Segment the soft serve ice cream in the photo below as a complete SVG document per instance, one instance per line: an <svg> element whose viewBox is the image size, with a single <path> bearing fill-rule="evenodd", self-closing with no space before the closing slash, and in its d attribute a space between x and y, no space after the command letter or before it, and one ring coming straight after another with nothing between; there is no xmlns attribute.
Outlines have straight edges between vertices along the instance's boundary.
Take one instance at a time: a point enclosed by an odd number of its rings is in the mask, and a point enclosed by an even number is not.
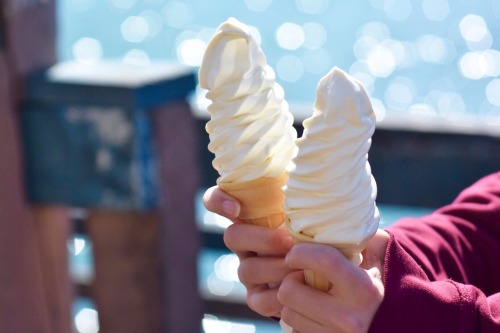
<svg viewBox="0 0 500 333"><path fill-rule="evenodd" d="M297 140L298 152L287 182L285 208L288 219L287 227L296 240L329 244L339 249L352 261L358 264L361 262L361 253L366 243L378 229L379 215L375 202L376 194L376 185L367 159L373 133L375 129L376 120L369 98L361 84L338 68L334 68L318 83L316 100L313 115L304 121L304 135Z"/></svg>
<svg viewBox="0 0 500 333"><path fill-rule="evenodd" d="M207 47L199 72L199 82L201 87L208 90L206 96L212 103L207 107L212 119L205 124L210 140L208 148L215 156L212 164L220 176L217 182L220 188L239 200L241 204L240 219L255 224L275 228L283 224L285 217L283 204L284 196L282 189L287 177L287 169L295 151L296 132L293 126L293 118L284 99L284 90L275 80L275 73L267 63L266 59L256 40L252 36L248 27L234 19L229 19L219 27Z"/></svg>
<svg viewBox="0 0 500 333"><path fill-rule="evenodd" d="M208 109L212 119L205 125L210 137L209 150L215 154L213 165L220 175L219 182L242 182L266 177L267 178L279 177L285 172L294 152L296 135L293 125L293 118L284 99L283 89L275 80L275 73L267 63L266 58L257 42L252 36L248 27L232 18L220 25L207 47L199 73L199 83L201 87L208 90L206 97L212 101Z"/></svg>

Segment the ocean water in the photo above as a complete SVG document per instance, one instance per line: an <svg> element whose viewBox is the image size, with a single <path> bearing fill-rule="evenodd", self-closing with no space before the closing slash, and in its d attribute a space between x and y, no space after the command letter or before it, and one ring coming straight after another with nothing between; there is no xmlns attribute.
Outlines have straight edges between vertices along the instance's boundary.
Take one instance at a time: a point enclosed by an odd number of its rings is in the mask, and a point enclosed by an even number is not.
<svg viewBox="0 0 500 333"><path fill-rule="evenodd" d="M240 1L218 0L60 0L58 4L58 21L59 27L58 50L61 61L76 59L83 62L91 62L101 58L116 58L129 63L146 64L157 59L174 61L189 65L195 70L200 63L206 44L219 24L229 17L234 17L252 27L270 64L276 71L277 80L285 89L286 97L291 104L308 106L314 103L317 82L333 66L339 66L361 81L371 96L378 118L383 119L386 115L411 113L457 118L467 115L473 115L487 122L499 122L500 108L500 2L496 0L473 1L469 0L376 0L354 1L312 0L248 0Z"/></svg>

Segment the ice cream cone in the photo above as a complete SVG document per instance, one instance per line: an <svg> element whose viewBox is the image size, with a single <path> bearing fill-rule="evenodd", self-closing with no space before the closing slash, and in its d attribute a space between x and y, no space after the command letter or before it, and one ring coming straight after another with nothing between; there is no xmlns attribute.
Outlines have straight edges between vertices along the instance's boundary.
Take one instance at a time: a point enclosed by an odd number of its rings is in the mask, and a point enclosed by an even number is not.
<svg viewBox="0 0 500 333"><path fill-rule="evenodd" d="M271 228L278 228L285 220L285 215L283 203L284 201L284 194L282 189L288 177L286 173L279 177L271 178L260 178L255 180L244 182L218 182L219 188L237 199L241 205L240 218L246 222L251 224L263 226Z"/></svg>
<svg viewBox="0 0 500 333"><path fill-rule="evenodd" d="M330 245L340 251L345 257L356 265L360 265L363 259L361 252L362 252L366 245L365 243L356 245L336 244ZM310 270L305 270L304 272L305 280L306 284L316 289L323 291L328 291L332 286L330 282L326 278L319 274ZM288 219L285 224L287 230L292 237L295 243L306 242L312 243L316 243L313 238L307 235L302 233L298 233L291 229L290 224Z"/></svg>

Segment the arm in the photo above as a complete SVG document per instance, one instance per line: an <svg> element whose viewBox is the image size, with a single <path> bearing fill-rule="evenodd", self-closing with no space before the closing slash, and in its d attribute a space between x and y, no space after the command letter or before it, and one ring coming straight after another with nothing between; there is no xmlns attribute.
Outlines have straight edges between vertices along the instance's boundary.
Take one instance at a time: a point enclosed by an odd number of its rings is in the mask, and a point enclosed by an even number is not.
<svg viewBox="0 0 500 333"><path fill-rule="evenodd" d="M500 266L496 257L500 252L500 172L484 178L462 192L452 204L442 208L430 215L417 219L403 219L387 230L391 235L386 255L384 283L385 289L385 297L373 321L370 332L390 332L394 331L415 332L498 332L500 328Z"/></svg>

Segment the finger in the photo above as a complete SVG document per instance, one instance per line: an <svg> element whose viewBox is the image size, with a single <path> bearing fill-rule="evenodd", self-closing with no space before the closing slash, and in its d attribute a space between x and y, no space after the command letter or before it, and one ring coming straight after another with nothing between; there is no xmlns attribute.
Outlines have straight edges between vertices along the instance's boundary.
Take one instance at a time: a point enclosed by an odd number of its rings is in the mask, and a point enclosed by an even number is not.
<svg viewBox="0 0 500 333"><path fill-rule="evenodd" d="M286 230L280 229L274 229L248 224L235 224L229 226L224 233L224 241L227 247L232 251L236 253L241 252L253 252L262 255L284 256L294 244L293 240Z"/></svg>
<svg viewBox="0 0 500 333"><path fill-rule="evenodd" d="M216 186L214 186L205 191L203 198L203 203L206 209L217 214L233 220L239 216L240 210L240 204L237 200L221 190Z"/></svg>
<svg viewBox="0 0 500 333"><path fill-rule="evenodd" d="M310 333L324 333L326 332L320 323L317 322L288 307L284 307L281 311L281 319L284 323L293 328L293 333L305 332Z"/></svg>
<svg viewBox="0 0 500 333"><path fill-rule="evenodd" d="M385 260L385 255L390 236L385 230L378 229L375 235L369 241L366 248L363 252L363 261L360 266L365 269L369 269L373 267L377 267L382 274Z"/></svg>
<svg viewBox="0 0 500 333"><path fill-rule="evenodd" d="M298 269L307 269L315 272L319 272L334 285L338 289L349 290L356 287L359 283L364 283L366 279L366 274L364 270L351 262L338 250L332 247L327 245L307 243L299 243L290 250L286 257L286 262L291 268Z"/></svg>
<svg viewBox="0 0 500 333"><path fill-rule="evenodd" d="M263 316L270 317L279 317L282 309L283 305L279 302L277 297L278 289L270 289L262 286L254 288L250 289L247 289L247 293L246 300L248 307L259 314Z"/></svg>
<svg viewBox="0 0 500 333"><path fill-rule="evenodd" d="M286 307L288 307L310 319L322 324L325 327L337 329L341 332L354 332L363 331L370 323L383 298L383 291L381 292L379 288L384 288L380 280L379 287L375 286L370 278L369 273L362 271L370 282L364 285L359 285L352 289L339 291L335 284L329 293L316 290L304 284L304 276L298 272L290 273L283 281L278 292L278 300Z"/></svg>
<svg viewBox="0 0 500 333"><path fill-rule="evenodd" d="M334 316L338 314L338 308L337 303L331 295L315 289L309 286L305 285L303 271L290 273L283 281L278 291L278 299L285 307L289 308L318 323L332 320Z"/></svg>
<svg viewBox="0 0 500 333"><path fill-rule="evenodd" d="M281 282L292 270L286 265L283 257L262 257L256 256L254 257L248 257L241 261L238 270L238 275L241 282L246 286L265 284L272 284L278 287Z"/></svg>

